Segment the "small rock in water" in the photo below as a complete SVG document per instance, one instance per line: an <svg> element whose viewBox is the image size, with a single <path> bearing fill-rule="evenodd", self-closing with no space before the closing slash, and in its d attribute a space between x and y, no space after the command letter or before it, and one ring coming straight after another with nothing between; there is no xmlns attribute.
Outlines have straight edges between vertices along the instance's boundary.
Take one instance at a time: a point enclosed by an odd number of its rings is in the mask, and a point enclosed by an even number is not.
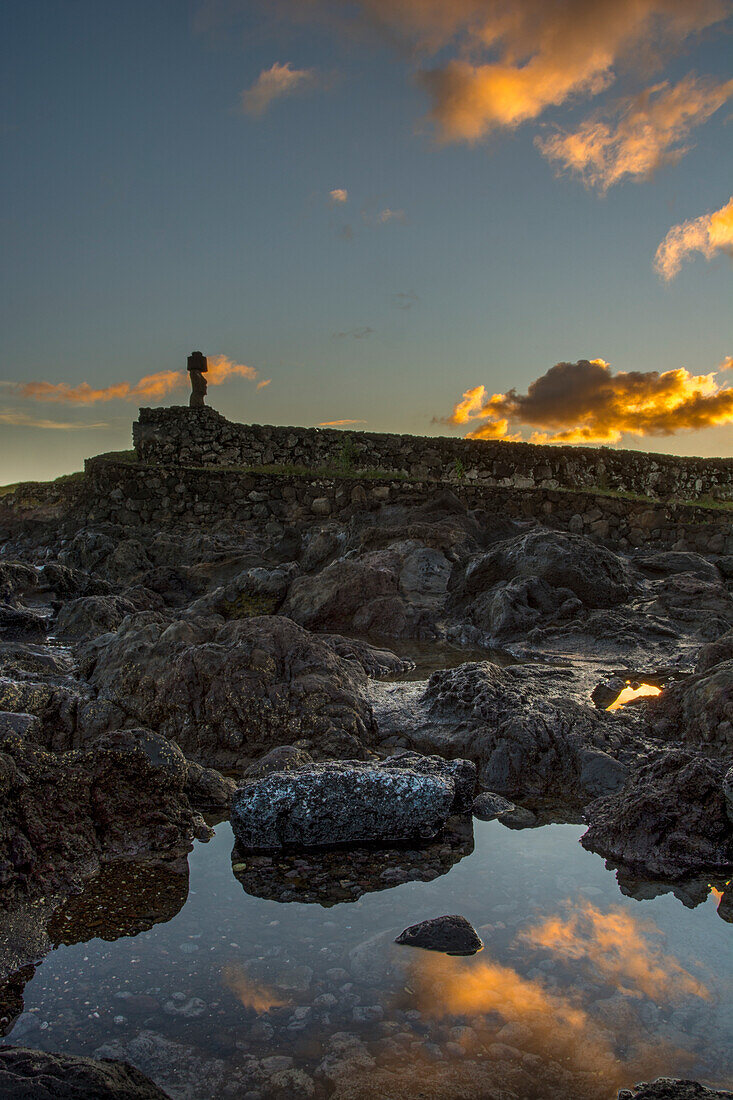
<svg viewBox="0 0 733 1100"><path fill-rule="evenodd" d="M503 825L511 829L520 829L532 827L537 823L536 815L530 810L520 807L513 807L511 810L501 813L498 819Z"/></svg>
<svg viewBox="0 0 733 1100"><path fill-rule="evenodd" d="M429 919L407 928L396 938L395 943L437 951L452 955L472 955L483 948L483 943L470 922L460 915L448 915L437 918Z"/></svg>
<svg viewBox="0 0 733 1100"><path fill-rule="evenodd" d="M480 820L489 821L515 809L514 804L502 796L490 791L482 791L474 800L471 808L473 816Z"/></svg>

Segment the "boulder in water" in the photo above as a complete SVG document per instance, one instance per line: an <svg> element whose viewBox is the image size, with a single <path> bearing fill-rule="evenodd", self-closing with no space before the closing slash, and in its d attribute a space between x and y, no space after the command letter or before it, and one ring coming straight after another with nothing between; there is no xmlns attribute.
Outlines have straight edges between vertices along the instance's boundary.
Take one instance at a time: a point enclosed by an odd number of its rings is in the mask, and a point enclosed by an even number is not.
<svg viewBox="0 0 733 1100"><path fill-rule="evenodd" d="M422 921L405 929L396 939L394 943L461 956L473 955L483 948L483 943L475 929L467 919L460 915L448 915Z"/></svg>
<svg viewBox="0 0 733 1100"><path fill-rule="evenodd" d="M412 768L384 768L355 761L331 761L309 765L292 772L274 772L247 783L237 791L232 802L231 821L239 847L244 850L271 850L286 847L315 847L432 837L440 830L450 813L455 797L455 784L445 776L423 774Z"/></svg>

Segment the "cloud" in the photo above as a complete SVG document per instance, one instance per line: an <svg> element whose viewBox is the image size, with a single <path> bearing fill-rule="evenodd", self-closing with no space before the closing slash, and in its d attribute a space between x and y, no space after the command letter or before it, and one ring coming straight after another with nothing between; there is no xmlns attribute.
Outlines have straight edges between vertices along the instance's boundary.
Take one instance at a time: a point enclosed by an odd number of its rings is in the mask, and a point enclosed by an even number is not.
<svg viewBox="0 0 733 1100"><path fill-rule="evenodd" d="M270 385L272 380L273 379L264 379L257 382L256 389L260 390Z"/></svg>
<svg viewBox="0 0 733 1100"><path fill-rule="evenodd" d="M109 423L103 422L86 423L57 421L48 419L36 418L17 410L7 410L0 413L0 423L8 425L28 427L51 430L74 431L74 430L105 429L109 427Z"/></svg>
<svg viewBox="0 0 733 1100"><path fill-rule="evenodd" d="M670 229L658 248L654 260L654 266L659 275L666 281L670 281L678 272L683 262L694 252L700 252L709 260L718 252L723 252L733 257L733 195L728 203L718 210L674 226Z"/></svg>
<svg viewBox="0 0 733 1100"><path fill-rule="evenodd" d="M573 98L598 95L614 81L617 64L643 60L645 70L658 63L661 53L678 47L691 35L722 20L730 10L726 0L602 0L452 0L451 4L418 0L361 0L355 10L392 36L398 35L415 55L424 59L442 51L448 57L433 68L421 68L417 79L433 100L429 115L440 140L476 142L498 128L514 128Z"/></svg>
<svg viewBox="0 0 733 1100"><path fill-rule="evenodd" d="M604 913L587 901L583 901L565 916L552 916L522 933L520 938L533 947L547 948L564 958L583 961L589 964L595 973L606 979L624 995L636 997L643 995L655 1001L668 1003L686 996L694 996L708 1000L712 996L705 984L684 969L674 957L665 953L650 937L660 932L653 923L641 921L619 908Z"/></svg>
<svg viewBox="0 0 733 1100"><path fill-rule="evenodd" d="M283 64L275 62L270 68L262 71L252 86L241 93L241 107L244 112L256 117L261 116L269 107L274 100L310 90L319 85L319 77L315 69L293 69L290 61Z"/></svg>
<svg viewBox="0 0 733 1100"><path fill-rule="evenodd" d="M664 372L640 371L612 373L608 363L601 359L558 363L531 384L524 395L513 390L490 395L483 384L467 390L443 423L462 425L482 421L467 436L477 439L520 439L521 433L510 435L510 428L536 428L529 441L539 443L616 443L625 434L640 436L664 436L733 422L733 390L717 381L715 372L695 377L683 368Z"/></svg>
<svg viewBox="0 0 733 1100"><path fill-rule="evenodd" d="M393 210L389 208L385 208L378 213L377 218L379 223L384 224L391 221L396 221L404 224L406 221L406 216L404 210Z"/></svg>
<svg viewBox="0 0 733 1100"><path fill-rule="evenodd" d="M179 389L188 388L189 384L188 371L168 371L147 375L135 383L125 381L98 388L93 387L85 382L72 387L66 383L53 383L42 381L13 384L13 392L23 398L47 402L83 405L90 405L116 400L136 401L141 399L158 400ZM208 356L208 367L207 380L210 385L219 386L232 377L243 377L255 381L259 376L255 368L237 363L223 355Z"/></svg>
<svg viewBox="0 0 733 1100"><path fill-rule="evenodd" d="M405 310L409 310L420 301L419 296L412 291L406 292L398 292L390 296L395 307Z"/></svg>
<svg viewBox="0 0 733 1100"><path fill-rule="evenodd" d="M348 191L344 188L337 188L329 191L330 204L332 205L345 204L348 199Z"/></svg>
<svg viewBox="0 0 733 1100"><path fill-rule="evenodd" d="M638 181L648 179L661 166L678 162L689 149L685 142L692 128L703 123L733 95L733 79L720 84L690 75L674 86L664 82L648 88L637 95L620 100L615 107L615 121L610 123L605 115L597 114L586 119L576 131L558 130L549 137L536 137L535 144L547 158L580 177L587 187L596 187L602 192L627 177Z"/></svg>
<svg viewBox="0 0 733 1100"><path fill-rule="evenodd" d="M375 330L368 326L362 326L339 332L335 332L332 334L332 338L345 338L350 337L354 339L364 339L369 337Z"/></svg>
<svg viewBox="0 0 733 1100"><path fill-rule="evenodd" d="M366 420L358 419L341 419L325 422L319 422L318 427L341 427L351 425L368 423Z"/></svg>

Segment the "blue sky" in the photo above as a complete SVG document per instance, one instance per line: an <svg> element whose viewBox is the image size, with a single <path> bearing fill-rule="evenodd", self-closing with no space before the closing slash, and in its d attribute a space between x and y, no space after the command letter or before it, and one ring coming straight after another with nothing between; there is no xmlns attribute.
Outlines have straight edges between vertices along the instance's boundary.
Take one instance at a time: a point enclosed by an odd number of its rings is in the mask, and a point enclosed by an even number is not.
<svg viewBox="0 0 733 1100"><path fill-rule="evenodd" d="M3 256L0 483L79 469L84 455L128 446L136 400L39 399L19 387L34 382L102 388L163 371L180 371L194 347L255 369L257 381L235 375L210 390L210 403L232 419L284 424L354 420L367 430L457 434L485 424L486 410L468 424L440 424L465 392L483 384L487 395L526 389L557 363L604 359L612 373L679 370L708 376L733 353L731 333L733 266L725 243L706 257L693 249L667 281L653 267L656 250L671 228L725 207L733 192L731 10L713 0L705 24L680 33L655 72L620 48L611 68L614 83L598 94L578 90L519 124L490 126L474 143L464 139L415 74L469 57L473 67L507 60L502 40L478 56L468 21L426 48L422 0L401 0L399 27L338 26L338 16L361 5L317 4L296 22L289 6L228 0L217 3L6 0L0 20L2 42ZM673 89L692 72L725 100L684 137L685 155L641 180L629 175L600 193L543 156L534 142L560 128L570 133L597 110L606 109L663 80ZM689 432L683 407L674 434L622 433L620 445L685 454L733 455L732 422ZM276 63L311 76L287 95L275 96L259 117L243 111L241 95ZM466 0L470 20L506 6L489 0ZM551 431L574 426L569 423L511 423L512 432ZM163 395L157 403L184 403L184 389ZM647 0L662 16L675 0ZM380 14L380 0L366 0L365 15ZM348 191L346 203L328 199L334 188ZM733 382L725 371L716 377L717 390Z"/></svg>

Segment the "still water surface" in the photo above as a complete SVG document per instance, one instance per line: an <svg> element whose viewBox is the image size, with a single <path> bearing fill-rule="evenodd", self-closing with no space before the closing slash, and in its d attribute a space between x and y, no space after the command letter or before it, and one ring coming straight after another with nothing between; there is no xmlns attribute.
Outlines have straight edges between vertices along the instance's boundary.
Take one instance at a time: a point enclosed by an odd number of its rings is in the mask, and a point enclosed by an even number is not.
<svg viewBox="0 0 733 1100"><path fill-rule="evenodd" d="M670 894L641 902L624 896L601 860L579 847L580 825L554 825L521 831L476 821L474 850L460 860L449 846L432 850L425 877L451 867L437 878L389 886L399 875L401 854L350 872L324 905L251 896L232 873L232 836L228 823L219 824L212 842L195 845L185 867L112 867L58 915L52 928L56 946L25 988L25 1013L5 1041L70 1052L126 1057L150 1075L177 1100L337 1097L533 1097L612 1098L617 1088L660 1073L730 1086L733 1031L731 926L717 916L715 895L692 911ZM461 913L478 928L486 949L471 958L454 958L393 945L394 938L408 924L446 913ZM306 861L272 861L262 894L306 897L313 870ZM263 883L261 868L250 877L246 860L236 866L244 884ZM415 865L415 852L404 854L403 866Z"/></svg>

